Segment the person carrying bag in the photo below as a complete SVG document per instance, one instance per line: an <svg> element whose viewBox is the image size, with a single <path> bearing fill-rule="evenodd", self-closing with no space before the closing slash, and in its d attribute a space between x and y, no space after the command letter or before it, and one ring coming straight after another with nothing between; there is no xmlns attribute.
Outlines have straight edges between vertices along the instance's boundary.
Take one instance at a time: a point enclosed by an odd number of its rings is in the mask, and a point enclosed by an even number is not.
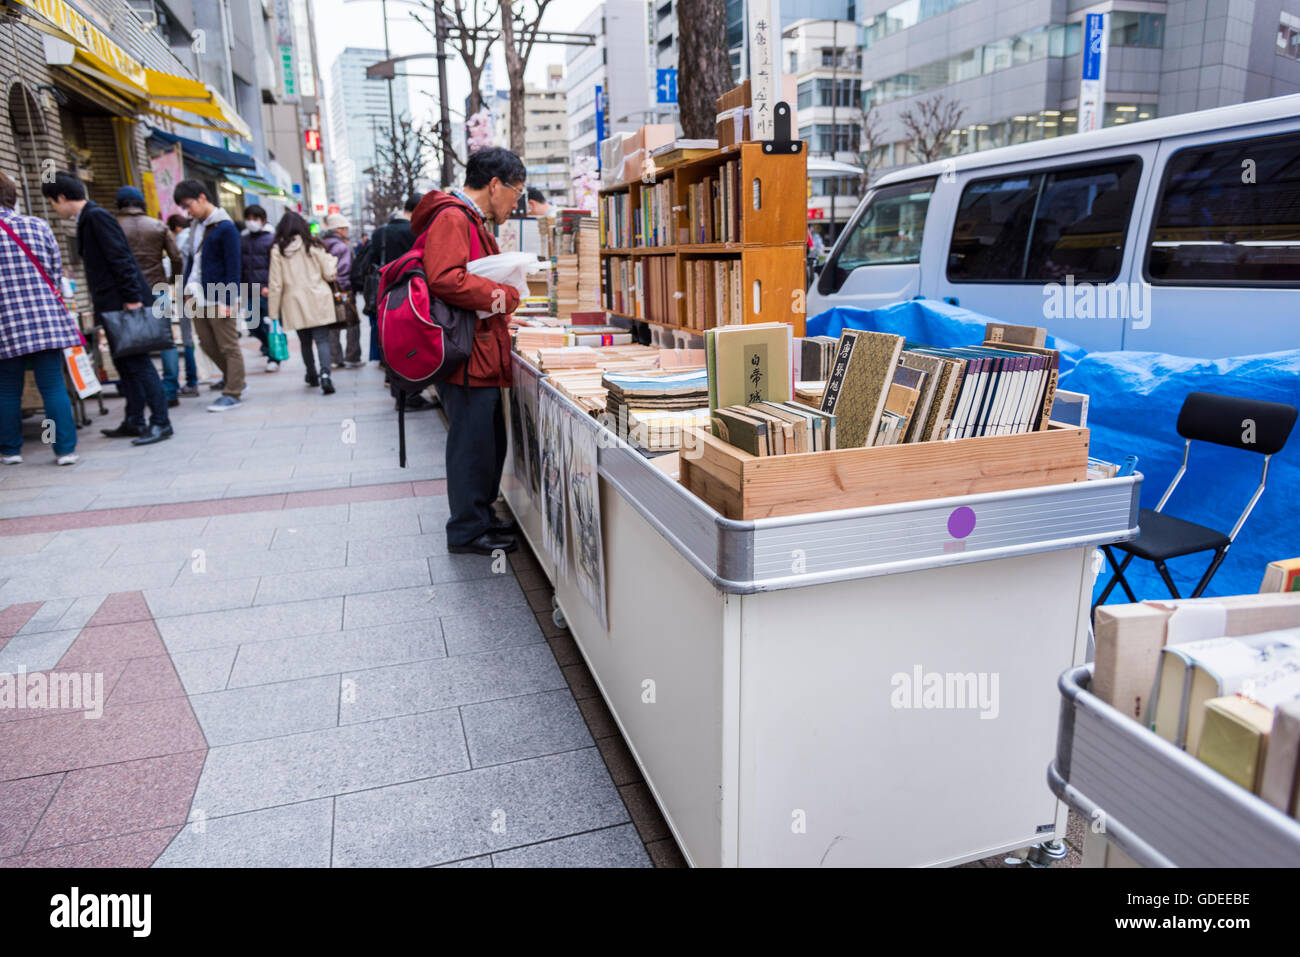
<svg viewBox="0 0 1300 957"><path fill-rule="evenodd" d="M272 245L268 277L268 307L271 314L278 316L285 328L297 332L306 371L304 382L310 387L320 387L324 395L332 394L335 390L330 374L331 347L328 332L337 320L336 302L331 283L337 272L337 261L310 232L307 222L298 213L286 211L278 224Z"/></svg>
<svg viewBox="0 0 1300 957"><path fill-rule="evenodd" d="M52 447L57 465L74 465L78 460L76 427L72 404L64 380L64 349L83 344L81 334L65 307L59 289L61 258L56 240L48 224L38 218L16 214L17 185L0 172L0 462L6 465L21 465L23 444L21 404L26 370L31 367L42 398L45 417L54 424Z"/></svg>

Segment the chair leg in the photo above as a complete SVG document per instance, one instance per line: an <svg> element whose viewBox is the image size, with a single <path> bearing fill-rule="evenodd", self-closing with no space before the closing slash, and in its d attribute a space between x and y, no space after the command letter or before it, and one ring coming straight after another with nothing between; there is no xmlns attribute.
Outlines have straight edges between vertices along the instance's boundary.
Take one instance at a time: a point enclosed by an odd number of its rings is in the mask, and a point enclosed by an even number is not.
<svg viewBox="0 0 1300 957"><path fill-rule="evenodd" d="M1108 559L1114 571L1112 578L1092 607L1094 611L1100 605L1105 603L1117 583L1121 586L1131 603L1136 603L1137 599L1123 575L1123 572L1134 556L1129 552L1121 562L1117 562L1109 545L1100 546Z"/></svg>
<svg viewBox="0 0 1300 957"><path fill-rule="evenodd" d="M1181 597L1174 582L1171 577L1167 568L1164 562L1154 562L1155 566L1169 590L1173 598L1180 599Z"/></svg>
<svg viewBox="0 0 1300 957"><path fill-rule="evenodd" d="M1223 548L1218 549L1212 561L1192 593L1190 597L1200 597L1219 567L1226 557L1227 546Z"/></svg>

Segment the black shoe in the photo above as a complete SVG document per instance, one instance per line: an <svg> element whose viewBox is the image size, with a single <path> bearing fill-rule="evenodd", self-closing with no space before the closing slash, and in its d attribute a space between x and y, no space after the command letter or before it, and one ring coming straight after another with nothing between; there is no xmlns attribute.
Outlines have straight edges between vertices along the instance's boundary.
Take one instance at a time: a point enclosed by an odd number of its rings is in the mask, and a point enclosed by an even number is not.
<svg viewBox="0 0 1300 957"><path fill-rule="evenodd" d="M439 403L433 402L419 394L405 395L405 411L414 412L430 410L438 407ZM396 403L403 402L399 398ZM395 402L395 408L399 407Z"/></svg>
<svg viewBox="0 0 1300 957"><path fill-rule="evenodd" d="M463 545L456 545L448 544L447 550L451 553L462 554L467 554L493 555L496 551L511 552L517 549L517 541L512 537L498 534L490 528L489 531L470 542Z"/></svg>
<svg viewBox="0 0 1300 957"><path fill-rule="evenodd" d="M147 432L142 436L132 440L132 445L140 446L153 444L167 439L173 436L174 432L173 428L169 425L165 426L160 426L155 424L150 426Z"/></svg>
<svg viewBox="0 0 1300 957"><path fill-rule="evenodd" d="M336 390L329 375L322 375L320 379L320 384L323 394L327 395L334 394Z"/></svg>
<svg viewBox="0 0 1300 957"><path fill-rule="evenodd" d="M174 408L179 406L180 402L178 397L174 397L167 400L167 404L169 408Z"/></svg>
<svg viewBox="0 0 1300 957"><path fill-rule="evenodd" d="M307 373L304 380L307 386L312 387L316 387L320 385L320 381L318 377L315 373Z"/></svg>
<svg viewBox="0 0 1300 957"><path fill-rule="evenodd" d="M225 379L223 378L218 381L214 383L209 386L210 391L221 391L225 386Z"/></svg>
<svg viewBox="0 0 1300 957"><path fill-rule="evenodd" d="M489 533L496 536L517 535L520 531L518 524L514 519L503 520L499 518L495 518L489 526Z"/></svg>
<svg viewBox="0 0 1300 957"><path fill-rule="evenodd" d="M132 438L139 437L146 434L145 430L138 427L128 425L124 422L114 429L101 429L101 434L111 438Z"/></svg>

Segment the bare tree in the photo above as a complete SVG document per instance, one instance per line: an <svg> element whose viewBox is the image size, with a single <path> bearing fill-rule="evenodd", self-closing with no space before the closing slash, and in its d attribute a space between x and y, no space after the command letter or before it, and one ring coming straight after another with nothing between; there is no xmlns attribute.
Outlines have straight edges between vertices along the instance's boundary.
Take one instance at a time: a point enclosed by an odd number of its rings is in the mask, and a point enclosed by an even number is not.
<svg viewBox="0 0 1300 957"><path fill-rule="evenodd" d="M545 12L552 0L498 0L510 93L510 149L522 157L525 143L525 72Z"/></svg>
<svg viewBox="0 0 1300 957"><path fill-rule="evenodd" d="M396 129L385 127L379 131L375 149L375 160L372 170L369 204L375 223L385 222L392 213L402 208L406 198L416 192L420 181L424 179L431 161L439 156L441 144L430 126L413 121L407 113L398 117Z"/></svg>
<svg viewBox="0 0 1300 957"><path fill-rule="evenodd" d="M864 192L870 184L877 150L885 144L885 134L881 117L872 104L861 111L861 143L859 153L859 164L862 170L859 186L860 192Z"/></svg>
<svg viewBox="0 0 1300 957"><path fill-rule="evenodd" d="M716 100L732 86L730 56L726 41L726 5L718 0L679 0L677 7L679 50L678 63L679 67L678 90L679 116L684 136L688 138L713 138L716 134Z"/></svg>
<svg viewBox="0 0 1300 957"><path fill-rule="evenodd" d="M482 75L491 52L492 44L500 37L500 32L488 28L496 10L490 0L453 0L448 11L446 0L439 0L452 27L451 38L469 76L470 90L465 116L471 116L484 106L481 85Z"/></svg>
<svg viewBox="0 0 1300 957"><path fill-rule="evenodd" d="M966 111L957 102L946 97L942 94L937 94L932 98L920 100L900 114L900 120L911 141L913 153L920 163L934 162L941 157L950 135L959 124Z"/></svg>

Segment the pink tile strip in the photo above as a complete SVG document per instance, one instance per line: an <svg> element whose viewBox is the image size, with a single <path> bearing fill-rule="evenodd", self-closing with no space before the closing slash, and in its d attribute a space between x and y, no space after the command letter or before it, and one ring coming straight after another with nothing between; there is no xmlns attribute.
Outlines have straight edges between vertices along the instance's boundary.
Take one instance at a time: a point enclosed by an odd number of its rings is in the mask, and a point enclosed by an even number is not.
<svg viewBox="0 0 1300 957"><path fill-rule="evenodd" d="M446 480L420 480L314 491L202 500L161 505L92 510L15 518L0 519L0 536L5 536L86 528L262 511L273 511L317 505L386 500L416 496L442 495L446 493Z"/></svg>
<svg viewBox="0 0 1300 957"><path fill-rule="evenodd" d="M38 601L13 605L0 612L0 651L4 648L12 637L24 626L44 603Z"/></svg>
<svg viewBox="0 0 1300 957"><path fill-rule="evenodd" d="M152 620L152 616L141 591L112 593L104 600L88 623L91 626L97 626L117 624L128 622Z"/></svg>
<svg viewBox="0 0 1300 957"><path fill-rule="evenodd" d="M142 868L152 865L181 828L175 826L133 834L0 859L0 867L28 868L33 867L115 867Z"/></svg>
<svg viewBox="0 0 1300 957"><path fill-rule="evenodd" d="M0 783L0 858L9 857L20 853L48 806L64 775L54 774L8 782Z"/></svg>
<svg viewBox="0 0 1300 957"><path fill-rule="evenodd" d="M67 775L24 848L27 853L185 823L206 755L206 750L184 753L71 771Z"/></svg>

